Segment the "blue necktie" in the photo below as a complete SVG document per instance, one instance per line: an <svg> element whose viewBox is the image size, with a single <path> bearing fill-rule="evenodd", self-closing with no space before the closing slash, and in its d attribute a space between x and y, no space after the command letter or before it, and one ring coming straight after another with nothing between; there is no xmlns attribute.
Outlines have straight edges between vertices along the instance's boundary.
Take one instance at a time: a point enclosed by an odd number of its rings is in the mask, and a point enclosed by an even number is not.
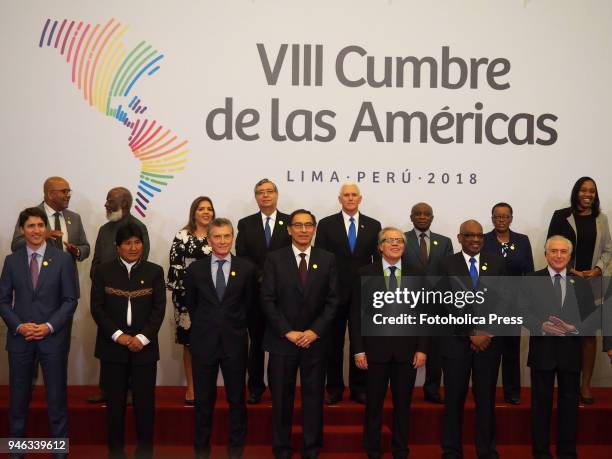
<svg viewBox="0 0 612 459"><path fill-rule="evenodd" d="M351 253L353 253L355 248L356 242L356 232L355 221L353 217L350 217L350 223L348 231L348 237L349 245Z"/></svg>
<svg viewBox="0 0 612 459"><path fill-rule="evenodd" d="M226 289L226 284L225 277L223 271L223 265L227 260L217 260L218 266L216 277L216 283L215 285L218 297L220 301L223 299L223 296Z"/></svg>
<svg viewBox="0 0 612 459"><path fill-rule="evenodd" d="M478 271L475 264L476 263L476 259L472 256L469 260L470 264L470 270L469 268L470 275L474 289L476 289L478 284Z"/></svg>
<svg viewBox="0 0 612 459"><path fill-rule="evenodd" d="M271 217L267 216L269 217L266 217L266 221L264 229L264 233L266 242L266 246L269 248L272 235L271 233L270 222Z"/></svg>
<svg viewBox="0 0 612 459"><path fill-rule="evenodd" d="M397 290L398 286L396 274L395 274L397 267L395 266L389 266L390 275L389 278L389 286L388 291L393 291Z"/></svg>

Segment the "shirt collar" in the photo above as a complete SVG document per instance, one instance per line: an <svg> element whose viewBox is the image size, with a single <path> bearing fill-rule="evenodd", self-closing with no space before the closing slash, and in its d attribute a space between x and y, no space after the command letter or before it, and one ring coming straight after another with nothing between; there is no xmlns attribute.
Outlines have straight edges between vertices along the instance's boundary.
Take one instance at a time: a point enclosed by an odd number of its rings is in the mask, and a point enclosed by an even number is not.
<svg viewBox="0 0 612 459"><path fill-rule="evenodd" d="M30 259L31 258L33 253L36 253L39 257L44 258L44 255L46 250L46 246L47 246L46 242L42 242L44 243L38 248L39 249L33 250L26 244L26 248L28 259Z"/></svg>
<svg viewBox="0 0 612 459"><path fill-rule="evenodd" d="M276 220L278 210L274 210L274 212L269 215L270 219L271 222L275 222ZM260 211L260 212L264 225L268 216L262 212Z"/></svg>
<svg viewBox="0 0 612 459"><path fill-rule="evenodd" d="M470 264L470 258L472 258L472 257L476 260L476 264L479 264L480 262L480 253L477 254L472 256L470 255L469 255L463 251L462 250L462 254L466 262L466 263Z"/></svg>
<svg viewBox="0 0 612 459"><path fill-rule="evenodd" d="M132 267L138 263L138 260L134 262L128 263L130 262L125 261L123 258L119 257L120 260L125 266L128 270L128 272L130 271Z"/></svg>
<svg viewBox="0 0 612 459"><path fill-rule="evenodd" d="M312 246L310 246L306 249L303 251L299 250L296 246L292 244L292 248L294 255L296 258L299 257L300 252L301 253L305 253L307 257L307 259L310 255Z"/></svg>
<svg viewBox="0 0 612 459"><path fill-rule="evenodd" d="M390 266L394 266L399 270L401 270L401 259L397 262L394 264L390 264L383 256L382 261L383 271L387 270Z"/></svg>
<svg viewBox="0 0 612 459"><path fill-rule="evenodd" d="M43 202L44 209L48 217L53 217L56 212L53 208L52 208L45 202ZM63 216L63 211L60 211L58 212L60 216Z"/></svg>
<svg viewBox="0 0 612 459"><path fill-rule="evenodd" d="M219 260L224 260L228 262L229 263L231 263L231 253L227 253L229 254L224 258L221 258L217 256L213 253L211 251L211 257L212 259L211 263L215 263Z"/></svg>
<svg viewBox="0 0 612 459"><path fill-rule="evenodd" d="M565 268L560 272L555 271L554 269L549 266L548 267L548 271L551 278L554 278L556 274L560 274L562 279L565 280L566 278L567 273L567 269Z"/></svg>
<svg viewBox="0 0 612 459"><path fill-rule="evenodd" d="M359 218L359 212L357 212L352 216L351 216L344 211L343 209L341 212L344 220L347 225L350 224L350 219L351 217L354 219L356 225L358 224Z"/></svg>
<svg viewBox="0 0 612 459"><path fill-rule="evenodd" d="M425 231L418 230L415 226L414 230L418 241L419 238L420 240L420 235L423 234L425 234L427 238L427 239L431 239L431 232L429 229Z"/></svg>

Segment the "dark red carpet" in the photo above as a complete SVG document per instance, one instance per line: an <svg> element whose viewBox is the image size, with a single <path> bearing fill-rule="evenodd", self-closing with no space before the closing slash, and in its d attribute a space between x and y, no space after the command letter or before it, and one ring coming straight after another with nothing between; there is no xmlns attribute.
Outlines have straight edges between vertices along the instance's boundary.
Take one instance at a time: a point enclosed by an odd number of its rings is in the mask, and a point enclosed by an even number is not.
<svg viewBox="0 0 612 459"><path fill-rule="evenodd" d="M165 458L191 457L193 438L193 408L183 406L184 387L157 387L156 411L156 457ZM106 437L104 406L87 404L86 398L97 391L94 386L70 386L69 395L71 457L104 458ZM338 405L325 408L325 445L323 459L362 457L362 434L363 406L345 400ZM612 422L612 389L601 388L593 390L596 403L590 406L581 406L578 437L581 455L588 458L609 458L612 445L610 426ZM523 404L511 407L502 401L497 405L498 443L503 457L530 457L529 389L525 388L522 394ZM439 457L440 451L438 446L443 407L424 402L421 389L417 388L411 414L411 457ZM249 407L249 429L247 457L270 458L271 420L270 398L266 396L261 404ZM28 423L28 437L44 437L48 435L44 389L39 386L34 391ZM218 397L213 440L218 457L224 457L228 420L228 409L221 386ZM473 457L474 404L470 397L466 405L464 435L467 455ZM8 436L8 386L0 386L0 437ZM385 405L383 440L387 452L390 445L391 405L390 396ZM299 450L301 427L301 406L298 394L294 419L294 446ZM126 443L134 443L133 412L128 408ZM553 426L553 437L557 427Z"/></svg>

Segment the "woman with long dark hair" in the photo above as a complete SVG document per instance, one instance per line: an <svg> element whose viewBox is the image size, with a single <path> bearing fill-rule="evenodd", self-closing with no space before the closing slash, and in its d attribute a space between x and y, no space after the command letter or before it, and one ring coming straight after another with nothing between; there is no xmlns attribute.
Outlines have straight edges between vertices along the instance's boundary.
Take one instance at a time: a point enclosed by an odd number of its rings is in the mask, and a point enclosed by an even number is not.
<svg viewBox="0 0 612 459"><path fill-rule="evenodd" d="M194 405L194 393L191 360L191 355L189 349L189 331L191 324L189 314L184 301L185 290L183 284L186 270L190 263L206 256L210 256L211 248L208 243L208 225L215 217L215 210L211 198L204 196L200 196L193 201L190 208L188 224L175 235L170 251L170 264L168 272L167 288L172 291L172 300L175 308L176 336L176 342L184 346L183 360L187 385L185 400L186 405Z"/></svg>

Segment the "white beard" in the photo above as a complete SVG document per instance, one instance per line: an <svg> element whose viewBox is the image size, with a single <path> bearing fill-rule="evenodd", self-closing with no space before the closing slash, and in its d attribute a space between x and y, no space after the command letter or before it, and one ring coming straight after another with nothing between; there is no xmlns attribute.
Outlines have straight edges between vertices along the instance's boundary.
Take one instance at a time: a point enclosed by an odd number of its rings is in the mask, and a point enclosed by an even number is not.
<svg viewBox="0 0 612 459"><path fill-rule="evenodd" d="M117 211L107 211L106 216L108 221L113 222L115 222L119 220L123 217L123 213L122 209L118 209Z"/></svg>

